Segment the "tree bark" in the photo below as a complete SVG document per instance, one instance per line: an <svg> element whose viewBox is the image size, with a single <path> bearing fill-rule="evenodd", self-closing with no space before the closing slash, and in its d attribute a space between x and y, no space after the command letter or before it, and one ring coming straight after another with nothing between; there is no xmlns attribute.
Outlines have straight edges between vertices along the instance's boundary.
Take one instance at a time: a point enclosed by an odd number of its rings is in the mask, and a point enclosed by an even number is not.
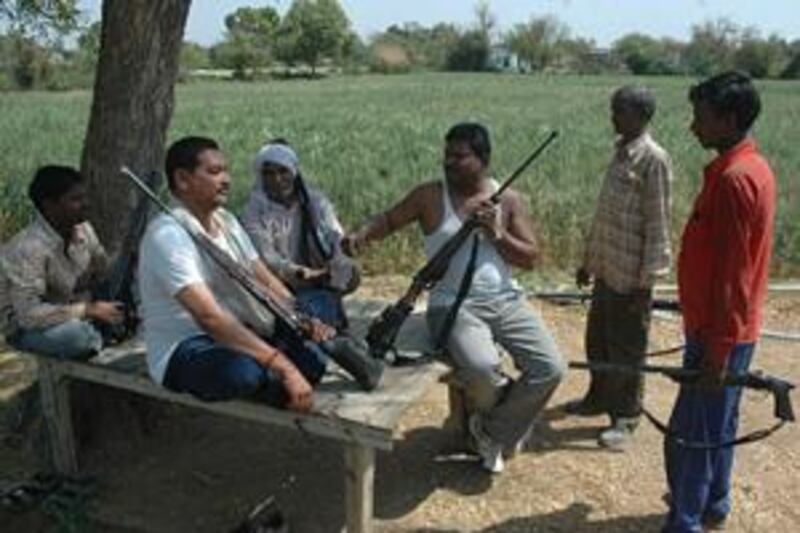
<svg viewBox="0 0 800 533"><path fill-rule="evenodd" d="M123 164L141 173L162 168L166 136L174 105L174 86L177 80L181 46L191 0L103 0L101 44L91 112L82 157L82 171L88 182L91 206L90 219L107 249L113 253L118 248L135 201L132 186L118 171Z"/></svg>

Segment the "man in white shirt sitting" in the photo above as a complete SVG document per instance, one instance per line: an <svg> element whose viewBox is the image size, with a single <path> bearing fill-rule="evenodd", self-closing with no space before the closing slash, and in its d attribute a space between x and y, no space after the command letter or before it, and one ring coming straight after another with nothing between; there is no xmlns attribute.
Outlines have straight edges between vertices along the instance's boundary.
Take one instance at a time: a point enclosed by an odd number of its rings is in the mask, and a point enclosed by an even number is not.
<svg viewBox="0 0 800 533"><path fill-rule="evenodd" d="M306 412L312 407L312 385L320 380L325 370L324 355L310 343L288 346L282 326L239 285L211 262L198 247L182 225L188 225L203 233L239 264L247 268L263 289L288 305L294 304L291 292L261 261L250 240L235 218L222 207L227 199L230 183L225 157L214 140L200 137L187 137L177 141L169 148L166 159L166 173L177 219L162 214L151 222L141 244L139 274L148 364L152 378L171 390L190 393L202 399L211 401L254 396L273 405ZM331 337L333 330L316 321L312 337L319 342Z"/></svg>

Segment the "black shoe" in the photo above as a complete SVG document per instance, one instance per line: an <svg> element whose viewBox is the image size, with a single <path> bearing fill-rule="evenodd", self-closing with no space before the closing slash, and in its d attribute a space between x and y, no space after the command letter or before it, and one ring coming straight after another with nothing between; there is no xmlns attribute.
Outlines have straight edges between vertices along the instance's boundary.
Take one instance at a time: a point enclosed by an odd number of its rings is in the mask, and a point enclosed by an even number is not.
<svg viewBox="0 0 800 533"><path fill-rule="evenodd" d="M607 413L602 407L592 402L588 401L584 398L584 399L570 401L563 405L563 409L567 414L577 416L584 416L588 417Z"/></svg>
<svg viewBox="0 0 800 533"><path fill-rule="evenodd" d="M332 360L353 377L363 391L371 391L380 386L386 365L380 360L370 356L366 343L351 337L338 336L320 344Z"/></svg>

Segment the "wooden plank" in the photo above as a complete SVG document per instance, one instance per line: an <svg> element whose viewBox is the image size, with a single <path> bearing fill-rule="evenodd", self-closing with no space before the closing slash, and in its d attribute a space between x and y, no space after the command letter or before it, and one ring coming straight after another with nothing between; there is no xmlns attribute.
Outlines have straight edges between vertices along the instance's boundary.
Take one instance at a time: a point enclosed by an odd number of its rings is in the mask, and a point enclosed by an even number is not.
<svg viewBox="0 0 800 533"><path fill-rule="evenodd" d="M68 380L62 376L57 366L62 363L41 357L39 361L39 385L43 416L45 421L54 468L60 473L69 475L77 473L77 457L71 415Z"/></svg>
<svg viewBox="0 0 800 533"><path fill-rule="evenodd" d="M388 368L380 389L368 393L359 390L353 381L334 368L316 390L314 412L309 415L300 415L248 401L214 402L203 402L188 395L173 393L152 382L147 374L144 343L137 340L106 349L88 363L67 361L47 362L57 364L62 374L217 413L267 424L277 424L348 442L357 443L385 450L391 449L392 434L402 414L430 388L448 369L442 364L438 363L410 367ZM408 318L398 337L398 348L418 354L429 345L423 314L417 312ZM353 335L363 336L373 318L387 306L388 302L373 300L353 300L347 304Z"/></svg>
<svg viewBox="0 0 800 533"><path fill-rule="evenodd" d="M426 393L430 385L438 380L441 375L447 371L446 366L438 363L407 367L388 368L381 387L377 390L367 393L359 390L352 380L344 376L341 370L333 366L322 384L317 387L315 401L317 411L371 426L376 426L383 429L391 429L406 409L421 396ZM101 365L105 368L129 372L146 378L147 373L145 359L141 348L132 347L130 352L107 350L91 361L91 365ZM408 335L418 340L422 317L412 317ZM80 378L82 370L77 369L69 371ZM407 344L401 337L401 341L407 348Z"/></svg>
<svg viewBox="0 0 800 533"><path fill-rule="evenodd" d="M268 424L272 424L295 428L309 433L347 442L359 443L384 450L392 450L392 428L368 427L363 424L342 418L331 412L322 413L314 412L307 416L249 401L205 402L186 394L174 393L152 382L148 377L124 373L92 364L65 361L59 363L64 374L80 379L118 388L232 417Z"/></svg>
<svg viewBox="0 0 800 533"><path fill-rule="evenodd" d="M346 507L346 532L351 533L371 533L372 527L374 500L375 449L355 444L345 446L345 485Z"/></svg>

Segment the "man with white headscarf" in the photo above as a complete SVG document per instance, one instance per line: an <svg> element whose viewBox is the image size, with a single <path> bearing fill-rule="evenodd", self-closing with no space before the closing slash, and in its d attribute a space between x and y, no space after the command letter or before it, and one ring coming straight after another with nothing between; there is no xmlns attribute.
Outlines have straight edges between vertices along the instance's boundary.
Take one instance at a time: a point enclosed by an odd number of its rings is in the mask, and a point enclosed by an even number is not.
<svg viewBox="0 0 800 533"><path fill-rule="evenodd" d="M356 264L342 253L340 245L343 230L330 201L317 189L307 188L300 172L298 155L283 139L277 139L261 148L254 160L254 183L245 210L242 222L263 259L295 293L297 301L311 314L339 329L346 328L346 320L341 303L341 297L357 288L360 278Z"/></svg>

